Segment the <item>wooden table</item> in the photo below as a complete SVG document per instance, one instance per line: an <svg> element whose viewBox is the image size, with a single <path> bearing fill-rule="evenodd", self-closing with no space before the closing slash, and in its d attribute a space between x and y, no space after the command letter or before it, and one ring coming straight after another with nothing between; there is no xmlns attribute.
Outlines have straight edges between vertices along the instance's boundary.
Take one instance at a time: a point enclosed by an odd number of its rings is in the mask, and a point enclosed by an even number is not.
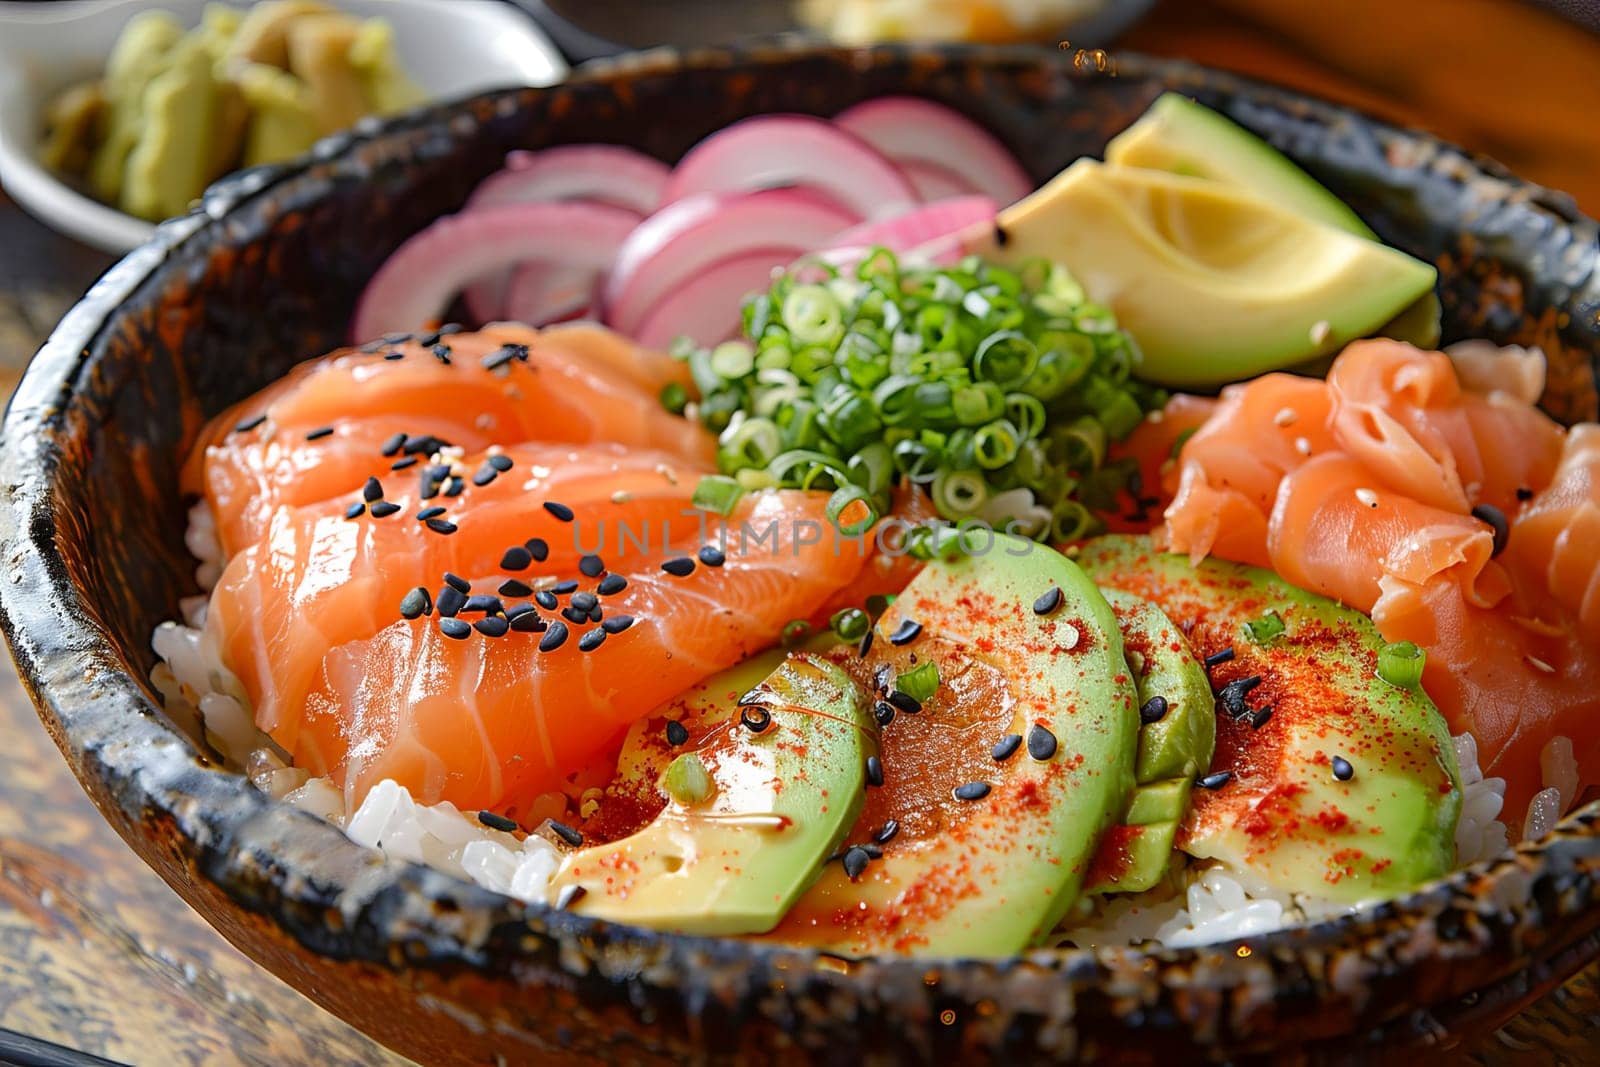
<svg viewBox="0 0 1600 1067"><path fill-rule="evenodd" d="M9 662L0 662L0 734L8 747L4 774L0 774L0 1028L128 1063L371 1064L405 1063L319 1008L237 952L171 891L114 833L85 796L42 727ZM53 234L21 213L0 192L0 390L8 396L27 360L62 313L110 260ZM1600 1063L1600 969L1596 964L1463 1057L1481 1064Z"/></svg>

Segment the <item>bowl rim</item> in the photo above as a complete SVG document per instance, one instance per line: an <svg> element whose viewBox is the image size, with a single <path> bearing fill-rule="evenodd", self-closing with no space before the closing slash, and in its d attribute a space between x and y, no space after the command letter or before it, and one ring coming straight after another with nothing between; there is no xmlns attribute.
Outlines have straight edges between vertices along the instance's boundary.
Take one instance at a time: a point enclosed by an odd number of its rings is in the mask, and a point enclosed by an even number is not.
<svg viewBox="0 0 1600 1067"><path fill-rule="evenodd" d="M107 253L124 254L153 238L157 224L127 213L80 190L47 168L38 158L42 105L22 64L6 62L13 50L0 40L0 181L22 208L58 232ZM483 34L518 36L518 50L497 53L512 61L493 63L507 85L539 86L558 81L570 67L545 30L516 4L489 0L453 0L447 11L428 0L359 0L360 5L379 8L362 17L384 17L398 26L420 19L478 23ZM181 0L66 0L57 4L33 1L0 6L0 31L9 26L48 29L58 34L85 24L116 23L119 31L134 16L150 10L170 10ZM179 15L188 27L195 23L207 0L188 0ZM430 106L448 103L459 94L429 89ZM487 89L489 80L480 74L473 77ZM106 56L95 61L102 68Z"/></svg>
<svg viewBox="0 0 1600 1067"><path fill-rule="evenodd" d="M191 869L310 949L320 951L302 915L335 906L353 923L404 911L422 949L406 957L409 967L465 965L500 971L530 942L500 941L492 931L510 928L560 946L579 945L603 974L609 953L632 951L685 970L751 966L893 988L920 986L930 968L944 968L987 996L1046 976L1078 986L1102 986L1117 977L1147 983L1150 961L1207 976L1214 989L1249 993L1296 957L1358 943L1381 947L1376 973L1436 940L1430 923L1447 913L1496 919L1495 901L1526 900L1537 878L1600 866L1600 801L1572 812L1550 834L1449 874L1406 895L1350 914L1211 944L1179 948L1041 949L1006 958L869 957L846 962L825 951L728 939L663 933L524 904L417 864L385 858L352 842L332 825L264 797L243 775L205 766L151 698L135 667L122 662L83 591L74 586L55 543L52 486L62 453L52 433L111 332L118 309L170 256L224 226L228 213L267 189L335 165L351 146L447 120L457 109L445 103L383 122L371 121L320 143L308 157L231 177L211 188L191 214L160 224L151 240L114 265L64 318L28 368L0 427L0 483L8 497L0 513L0 624L39 713L81 780L109 817L117 809L130 824L153 811L172 823ZM707 49L656 49L591 62L575 72L570 82L602 82L622 75L784 64L815 54L868 58L873 54L959 56L989 65L1035 67L1052 62L1048 50L1001 46L885 46L845 48L788 38ZM1116 58L1121 71L1238 92L1332 118L1358 116L1349 109L1190 63L1123 53ZM1408 130L1467 170L1470 180L1510 183L1521 198L1565 224L1593 226L1566 196L1514 178L1501 165ZM1551 921L1596 910L1566 894L1540 912ZM275 855L266 842L282 841L291 830L298 841L315 840L320 854ZM226 777L198 804L190 787L201 775ZM1395 133L1396 127L1360 116L1362 123ZM521 89L487 96L509 102ZM138 760L128 759L128 747L145 746ZM1572 941L1590 933L1573 923ZM1054 59L1072 77L1071 59ZM132 844L133 832L111 818ZM161 871L182 892L177 875Z"/></svg>

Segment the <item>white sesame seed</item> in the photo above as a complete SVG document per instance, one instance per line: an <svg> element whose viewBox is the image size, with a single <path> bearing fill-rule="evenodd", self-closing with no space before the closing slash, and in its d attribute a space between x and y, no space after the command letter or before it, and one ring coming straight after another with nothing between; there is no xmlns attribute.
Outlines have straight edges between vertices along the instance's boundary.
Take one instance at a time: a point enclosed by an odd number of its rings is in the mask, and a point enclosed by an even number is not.
<svg viewBox="0 0 1600 1067"><path fill-rule="evenodd" d="M1312 453L1312 445L1308 438L1304 437L1297 437L1294 442L1294 446L1297 452L1303 456L1310 456Z"/></svg>
<svg viewBox="0 0 1600 1067"><path fill-rule="evenodd" d="M1077 628L1069 624L1062 623L1057 626L1055 635L1057 639L1058 647L1068 651L1078 646L1081 636Z"/></svg>
<svg viewBox="0 0 1600 1067"><path fill-rule="evenodd" d="M629 502L632 498L632 494L625 490L618 490L613 493L610 498L612 503L620 504Z"/></svg>
<svg viewBox="0 0 1600 1067"><path fill-rule="evenodd" d="M1551 674L1555 673L1555 668L1541 659L1528 654L1525 658L1531 666L1540 671Z"/></svg>
<svg viewBox="0 0 1600 1067"><path fill-rule="evenodd" d="M1320 320L1311 326L1309 335L1312 343L1319 345L1325 341L1331 332L1331 326L1329 322L1325 320Z"/></svg>
<svg viewBox="0 0 1600 1067"><path fill-rule="evenodd" d="M1277 412L1274 417L1275 424L1280 427L1287 427L1293 425L1298 419L1298 413L1293 409L1288 407L1284 407Z"/></svg>
<svg viewBox="0 0 1600 1067"><path fill-rule="evenodd" d="M1157 424L1164 421L1165 415L1164 411L1160 409L1155 409L1148 413L1147 419L1150 423Z"/></svg>
<svg viewBox="0 0 1600 1067"><path fill-rule="evenodd" d="M675 470L671 467L665 464L659 464L655 467L655 471L666 479L669 484L678 485L678 479Z"/></svg>
<svg viewBox="0 0 1600 1067"><path fill-rule="evenodd" d="M1366 488L1356 488L1355 494L1359 502L1370 508L1376 508L1378 505L1378 496L1373 490Z"/></svg>

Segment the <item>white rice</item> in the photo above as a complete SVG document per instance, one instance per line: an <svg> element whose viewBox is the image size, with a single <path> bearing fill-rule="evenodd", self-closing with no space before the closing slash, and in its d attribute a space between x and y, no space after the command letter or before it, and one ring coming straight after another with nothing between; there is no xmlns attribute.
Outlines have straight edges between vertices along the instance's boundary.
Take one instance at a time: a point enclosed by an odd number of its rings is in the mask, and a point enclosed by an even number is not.
<svg viewBox="0 0 1600 1067"><path fill-rule="evenodd" d="M545 902L560 856L556 847L537 833L523 837L490 829L449 803L419 805L404 786L387 779L374 786L353 812L332 780L289 765L282 750L256 727L240 683L208 653L202 638L208 599L200 595L181 601L182 619L158 625L151 644L160 659L151 676L173 720L193 730L264 793L341 827L352 840L398 860L420 862L526 902ZM1136 945L1156 942L1179 947L1236 939L1364 908L1276 890L1223 863L1185 860L1180 854L1162 885L1144 893L1086 899L1061 933L1059 943L1087 947ZM1456 835L1458 862L1464 865L1494 856L1507 846L1507 828L1499 819L1505 790L1504 780L1483 778L1473 737L1455 737L1464 798ZM1570 740L1557 737L1542 754L1546 789L1535 798L1524 827L1526 837L1544 833L1574 799L1578 782ZM209 590L222 572L221 556L209 509L199 504L191 511L186 543L199 562L196 579ZM582 797L585 810L593 806L592 790Z"/></svg>
<svg viewBox="0 0 1600 1067"><path fill-rule="evenodd" d="M512 834L491 829L447 802L429 806L417 803L406 788L387 778L371 789L355 811L348 810L343 792L328 778L312 778L307 771L289 765L281 748L256 727L241 685L205 648L203 633L208 597L196 595L180 602L183 619L160 623L152 637L152 647L160 659L150 676L173 720L199 734L232 767L245 771L254 785L263 792L341 827L352 840L398 860L421 862L526 902L546 902L549 882L559 862L559 850L541 835L530 834L520 841ZM191 511L186 543L199 562L195 576L203 588L210 589L222 573L221 554L209 509L201 503Z"/></svg>

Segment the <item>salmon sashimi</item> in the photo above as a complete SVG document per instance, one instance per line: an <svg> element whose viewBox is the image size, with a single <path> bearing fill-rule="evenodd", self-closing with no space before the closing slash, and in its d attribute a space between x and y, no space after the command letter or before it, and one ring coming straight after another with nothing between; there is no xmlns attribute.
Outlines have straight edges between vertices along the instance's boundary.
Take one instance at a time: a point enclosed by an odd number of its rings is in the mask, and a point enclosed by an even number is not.
<svg viewBox="0 0 1600 1067"><path fill-rule="evenodd" d="M576 575L580 556L606 542L613 563L626 552L660 551L660 543L698 530L690 506L695 483L706 469L687 466L671 455L606 444L579 446L535 444L496 451L508 469L483 486L468 476L460 496L422 499L410 476L384 479L384 500L400 510L380 519L369 510L354 519L347 518L345 498L299 508L279 507L264 538L232 557L211 595L206 640L238 678L259 725L290 751L295 747L303 696L329 647L371 636L395 620L400 600L414 587L437 591L447 570L492 593L509 578L526 582L528 574ZM515 572L503 564L508 548L542 540L541 556ZM448 535L416 518L424 505L442 509L436 519L456 528ZM550 500L583 516L567 523L544 506ZM484 463L475 457L458 465L470 474Z"/></svg>
<svg viewBox="0 0 1600 1067"><path fill-rule="evenodd" d="M540 331L505 324L470 334L408 340L371 351L350 348L302 365L284 379L214 419L183 472L183 488L209 501L225 559L263 535L277 507L304 505L356 490L368 476L386 476L397 463L423 462L442 446L477 452L495 443L612 441L708 463L714 455L714 438L694 423L665 411L658 396L669 382L689 386L688 370L677 360L639 348L597 326L571 325Z"/></svg>
<svg viewBox="0 0 1600 1067"><path fill-rule="evenodd" d="M297 718L290 750L297 765L334 778L352 805L383 778L404 784L418 801L526 815L540 795L559 789L563 777L608 747L631 722L687 687L777 642L788 622L808 616L858 574L866 555L825 535L827 494L785 490L747 496L726 520L707 523L707 544L727 543L722 556L696 557L702 536L692 520L669 550L699 561L688 574L663 564L658 555L607 551L605 578L573 574L578 589L561 592L562 613L531 607L540 629L499 629L451 638L438 618L403 619L386 600L389 622L369 635L327 647L321 637L289 633L272 640L267 659L277 664L287 643L316 641L324 654L308 687L279 697L280 736L287 718ZM599 622L571 620L585 595L598 601ZM626 584L594 597L607 577ZM580 523L602 509L573 507ZM466 522L450 544L468 541ZM501 575L491 574L482 587L490 590ZM542 577L560 574L541 565Z"/></svg>
<svg viewBox="0 0 1600 1067"><path fill-rule="evenodd" d="M1182 446L1175 475L1176 489L1158 534L1171 550L1267 566L1288 580L1369 613L1388 641L1412 640L1429 653L1423 684L1456 731L1475 735L1485 773L1506 779L1506 812L1517 819L1547 783L1551 745L1569 738L1578 758L1581 787L1600 783L1600 571L1600 427L1588 425L1566 431L1532 405L1526 354L1473 352L1468 388L1449 357L1388 340L1352 343L1335 361L1325 381L1274 374L1225 390L1207 422Z"/></svg>
<svg viewBox="0 0 1600 1067"><path fill-rule="evenodd" d="M1176 393L1161 410L1151 411L1127 439L1112 445L1109 457L1114 461L1132 458L1138 464L1138 481L1129 487L1133 498L1129 510L1103 513L1101 517L1109 531L1115 533L1147 533L1153 516L1161 514L1170 503L1177 488L1178 476L1177 454L1184 443L1202 427L1214 412L1218 402L1210 398Z"/></svg>

